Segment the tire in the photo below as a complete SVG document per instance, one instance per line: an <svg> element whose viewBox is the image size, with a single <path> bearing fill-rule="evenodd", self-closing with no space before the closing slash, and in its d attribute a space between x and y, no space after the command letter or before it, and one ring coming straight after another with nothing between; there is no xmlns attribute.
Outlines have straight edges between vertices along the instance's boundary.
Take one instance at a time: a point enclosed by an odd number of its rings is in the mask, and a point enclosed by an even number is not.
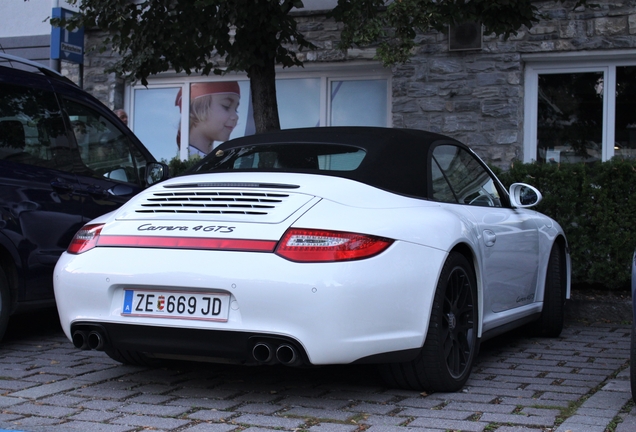
<svg viewBox="0 0 636 432"><path fill-rule="evenodd" d="M636 400L636 323L633 322L632 327L631 337L630 352L630 378L632 399Z"/></svg>
<svg viewBox="0 0 636 432"><path fill-rule="evenodd" d="M465 257L457 252L451 252L443 268L436 289L425 343L417 357L409 362L389 364L380 366L380 374L390 386L429 392L453 392L461 389L468 379L478 350L477 325L478 321L476 280L473 267Z"/></svg>
<svg viewBox="0 0 636 432"><path fill-rule="evenodd" d="M138 366L151 367L156 366L158 362L148 357L144 354L140 352L134 351L123 350L115 349L109 349L104 351L110 358L114 360L124 364Z"/></svg>
<svg viewBox="0 0 636 432"><path fill-rule="evenodd" d="M566 281L563 255L560 246L556 243L552 248L550 255L546 273L546 277L543 307L539 320L535 323L531 324L530 329L535 336L548 337L558 337L561 333L564 325L565 305Z"/></svg>
<svg viewBox="0 0 636 432"><path fill-rule="evenodd" d="M2 267L0 267L0 341L3 338L7 328L11 307L11 300L8 279Z"/></svg>

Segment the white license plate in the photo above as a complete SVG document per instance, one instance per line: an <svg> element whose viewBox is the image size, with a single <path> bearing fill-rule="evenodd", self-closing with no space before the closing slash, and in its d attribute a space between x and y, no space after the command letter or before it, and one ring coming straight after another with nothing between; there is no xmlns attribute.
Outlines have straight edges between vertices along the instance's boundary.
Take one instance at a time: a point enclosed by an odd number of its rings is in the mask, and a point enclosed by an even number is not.
<svg viewBox="0 0 636 432"><path fill-rule="evenodd" d="M226 322L229 314L230 295L223 293L177 292L142 290L124 290L124 301L121 315L125 316L146 317L169 318Z"/></svg>

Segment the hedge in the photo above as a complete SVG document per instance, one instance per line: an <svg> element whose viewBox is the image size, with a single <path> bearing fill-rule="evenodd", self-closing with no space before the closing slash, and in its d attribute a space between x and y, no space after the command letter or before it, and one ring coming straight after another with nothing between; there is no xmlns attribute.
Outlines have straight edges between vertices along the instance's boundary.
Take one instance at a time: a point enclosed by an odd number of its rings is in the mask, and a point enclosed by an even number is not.
<svg viewBox="0 0 636 432"><path fill-rule="evenodd" d="M515 182L523 182L534 186L542 192L543 200L535 209L555 219L563 227L568 240L572 261L572 272L573 284L588 285L609 290L628 289L631 279L631 265L636 243L636 170L636 161L616 159L606 162L597 162L589 164L529 164L515 163L511 169L497 175L506 187Z"/></svg>

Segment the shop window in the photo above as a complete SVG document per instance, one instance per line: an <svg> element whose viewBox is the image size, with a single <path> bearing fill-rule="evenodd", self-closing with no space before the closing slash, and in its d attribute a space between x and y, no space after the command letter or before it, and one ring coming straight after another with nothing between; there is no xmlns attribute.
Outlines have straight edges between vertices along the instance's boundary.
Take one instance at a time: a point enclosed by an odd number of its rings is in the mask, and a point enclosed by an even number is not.
<svg viewBox="0 0 636 432"><path fill-rule="evenodd" d="M176 156L184 158L194 155L204 156L223 141L255 133L249 82L246 78L233 81L228 80L150 83L148 87L134 87L130 93L132 109L131 128L158 160L169 160ZM310 77L280 78L277 82L277 96L281 129L323 126L389 126L389 87L388 78L361 77L357 73L355 78L333 79L326 75ZM215 111L220 115L212 115Z"/></svg>

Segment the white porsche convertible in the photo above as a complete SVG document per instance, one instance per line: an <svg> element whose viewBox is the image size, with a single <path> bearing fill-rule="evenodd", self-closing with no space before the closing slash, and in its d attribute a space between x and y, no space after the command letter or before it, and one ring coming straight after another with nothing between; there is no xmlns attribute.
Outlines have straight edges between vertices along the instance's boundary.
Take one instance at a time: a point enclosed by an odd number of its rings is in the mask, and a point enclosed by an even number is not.
<svg viewBox="0 0 636 432"><path fill-rule="evenodd" d="M528 184L513 184L508 192L470 148L446 136L415 130L356 127L287 130L241 138L222 144L188 173L148 188L117 210L95 220L81 229L57 264L54 277L56 299L63 330L77 348L100 350L123 363L148 364L162 358L249 364L311 365L377 363L389 386L431 391L457 391L467 382L481 340L525 324L542 336L558 336L563 326L564 306L570 288L570 261L565 234L557 222L528 208L542 200L540 192Z"/></svg>

